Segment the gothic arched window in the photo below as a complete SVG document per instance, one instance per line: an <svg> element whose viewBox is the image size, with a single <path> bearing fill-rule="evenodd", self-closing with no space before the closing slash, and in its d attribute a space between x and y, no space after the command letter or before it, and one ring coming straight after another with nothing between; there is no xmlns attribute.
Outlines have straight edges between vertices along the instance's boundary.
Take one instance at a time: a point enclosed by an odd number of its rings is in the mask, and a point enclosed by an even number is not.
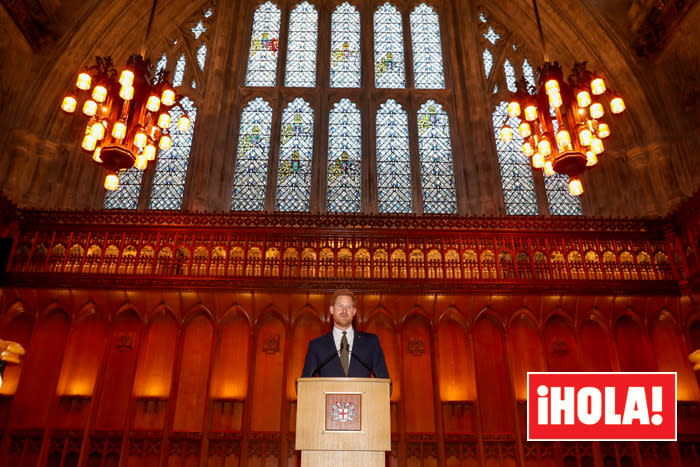
<svg viewBox="0 0 700 467"><path fill-rule="evenodd" d="M456 213L456 203L454 175L448 117L442 106L429 99L418 111L418 124L419 150L421 173L421 183L423 195L423 213Z"/></svg>
<svg viewBox="0 0 700 467"><path fill-rule="evenodd" d="M359 212L361 207L361 117L360 112L353 102L345 98L335 104L329 115L328 187L327 211L332 212Z"/></svg>
<svg viewBox="0 0 700 467"><path fill-rule="evenodd" d="M581 215L582 211L579 198L571 196L568 192L568 177L557 174L548 177L541 169L533 170L530 160L522 152L523 140L518 131L513 131L513 138L508 144L500 140L499 130L505 123L512 128L517 129L521 119L509 117L507 113L507 99L510 93L517 90L517 81L522 78L528 86L535 87L535 74L531 65L517 43L507 43L501 38L513 36L501 26L489 20L484 12L479 16L482 34L482 59L486 81L491 92L494 109L492 113L494 136L500 169L503 195L506 215L536 215L540 213L538 206L547 204L550 215ZM539 185L545 189L537 188L535 177L542 181ZM497 64L494 57L499 57Z"/></svg>
<svg viewBox="0 0 700 467"><path fill-rule="evenodd" d="M317 20L317 10L305 0L291 11L289 23L289 35L287 47L286 74L285 85L289 87L314 87L316 79Z"/></svg>
<svg viewBox="0 0 700 467"><path fill-rule="evenodd" d="M413 49L414 81L415 88L441 89L445 87L444 80L442 54L442 46L438 16L432 8L424 4L420 4L411 12L410 17L411 34Z"/></svg>
<svg viewBox="0 0 700 467"><path fill-rule="evenodd" d="M254 17L246 77L246 86L274 86L276 81L276 72L279 41L280 19L281 13L275 4L268 1L260 6L255 12Z"/></svg>
<svg viewBox="0 0 700 467"><path fill-rule="evenodd" d="M171 117L170 134L173 140L170 149L158 153L154 169L150 166L144 171L132 167L120 174L120 183L116 191L106 191L104 203L105 209L136 209L139 205L153 209L181 209L197 110L195 99L200 100L204 68L206 61L206 43L208 39L207 31L213 14L213 9L208 9L202 14L198 14L185 23L186 27L180 29L176 37L167 43L167 50L162 53L155 66L155 77L168 67L168 57L177 58L173 72L172 83L178 94L185 94L170 111ZM179 117L183 114L183 110L188 114L191 123L188 131L183 133L176 129ZM142 186L150 187L149 196L142 196Z"/></svg>
<svg viewBox="0 0 700 467"><path fill-rule="evenodd" d="M411 176L409 154L409 146L408 123L406 111L394 99L389 99L378 109L376 118L377 176L379 212L384 213L408 213L412 212Z"/></svg>
<svg viewBox="0 0 700 467"><path fill-rule="evenodd" d="M272 109L264 99L256 98L245 107L241 115L238 148L234 173L233 192L231 206L232 210L264 210L267 179L272 115Z"/></svg>
<svg viewBox="0 0 700 467"><path fill-rule="evenodd" d="M331 28L330 86L335 87L356 88L360 86L361 82L360 27L360 14L353 6L346 2L337 7L332 15Z"/></svg>
<svg viewBox="0 0 700 467"><path fill-rule="evenodd" d="M405 88L404 51L402 21L400 12L388 2L374 12L374 47L375 87L380 88Z"/></svg>
<svg viewBox="0 0 700 467"><path fill-rule="evenodd" d="M280 153L277 180L276 200L275 204L278 211L308 211L310 195L312 169L311 165L312 159L314 124L314 112L310 105L302 98L295 98L285 109L282 114L282 124L280 144Z"/></svg>

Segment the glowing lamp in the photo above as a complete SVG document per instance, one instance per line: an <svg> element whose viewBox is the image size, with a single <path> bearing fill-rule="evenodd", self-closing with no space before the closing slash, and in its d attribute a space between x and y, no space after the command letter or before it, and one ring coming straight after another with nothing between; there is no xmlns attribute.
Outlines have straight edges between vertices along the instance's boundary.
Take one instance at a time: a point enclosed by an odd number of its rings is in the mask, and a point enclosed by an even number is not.
<svg viewBox="0 0 700 467"><path fill-rule="evenodd" d="M590 146L591 142L593 138L592 132L587 128L583 128L579 133L578 138L579 136L579 141L582 146Z"/></svg>
<svg viewBox="0 0 700 467"><path fill-rule="evenodd" d="M586 160L587 158L586 166L589 167L595 166L598 162L598 159L596 155L593 151L588 151L586 154Z"/></svg>
<svg viewBox="0 0 700 467"><path fill-rule="evenodd" d="M590 114L592 118L598 119L602 118L604 114L604 110L602 104L598 103L592 103L590 107Z"/></svg>
<svg viewBox="0 0 700 467"><path fill-rule="evenodd" d="M112 130L112 136L116 139L122 139L125 137L126 133L126 126L124 122L120 120L115 123Z"/></svg>
<svg viewBox="0 0 700 467"><path fill-rule="evenodd" d="M97 104L95 101L91 100L86 100L83 106L82 111L86 116L90 116L91 117L95 115L97 110Z"/></svg>
<svg viewBox="0 0 700 467"><path fill-rule="evenodd" d="M140 131L137 131L134 137L134 146L138 147L138 148L142 149L146 146L147 142L147 137L146 133L142 130L138 130Z"/></svg>
<svg viewBox="0 0 700 467"><path fill-rule="evenodd" d="M104 185L105 189L112 191L116 190L118 187L119 183L119 179L117 175L113 173L111 173L106 176Z"/></svg>
<svg viewBox="0 0 700 467"><path fill-rule="evenodd" d="M175 94L173 90L169 89L165 89L162 93L161 100L162 104L166 106L170 106L174 105L175 99Z"/></svg>
<svg viewBox="0 0 700 467"><path fill-rule="evenodd" d="M190 120L185 114L178 119L177 127L180 132L184 133L189 131L190 127Z"/></svg>
<svg viewBox="0 0 700 467"><path fill-rule="evenodd" d="M120 84L125 87L131 87L133 84L134 77L134 73L130 70L128 69L124 69L126 70L123 70L120 76L119 81Z"/></svg>
<svg viewBox="0 0 700 467"><path fill-rule="evenodd" d="M553 168L553 165L551 160L547 160L544 165L544 174L547 176L552 176L556 173Z"/></svg>
<svg viewBox="0 0 700 467"><path fill-rule="evenodd" d="M530 124L526 122L522 122L519 126L518 130L521 137L524 138L528 138L531 134L531 128Z"/></svg>
<svg viewBox="0 0 700 467"><path fill-rule="evenodd" d="M549 97L549 103L550 107L557 108L559 108L563 103L561 95L558 91L556 91L548 95Z"/></svg>
<svg viewBox="0 0 700 467"><path fill-rule="evenodd" d="M503 142L507 143L511 141L513 136L512 130L509 126L505 125L500 129L500 137Z"/></svg>
<svg viewBox="0 0 700 467"><path fill-rule="evenodd" d="M535 105L530 105L525 108L525 117L527 121L533 121L537 119L537 109Z"/></svg>
<svg viewBox="0 0 700 467"><path fill-rule="evenodd" d="M132 100L134 95L134 88L131 86L122 86L120 90L119 95L123 100L128 101Z"/></svg>
<svg viewBox="0 0 700 467"><path fill-rule="evenodd" d="M531 157L535 154L535 150L529 142L525 142L522 147L523 152L526 157Z"/></svg>
<svg viewBox="0 0 700 467"><path fill-rule="evenodd" d="M101 103L105 101L107 96L107 89L102 85L96 85L92 93L92 98L97 102Z"/></svg>
<svg viewBox="0 0 700 467"><path fill-rule="evenodd" d="M571 178L568 185L569 187L570 194L573 196L580 196L583 192L583 187L581 182L579 178L574 177L572 178Z"/></svg>
<svg viewBox="0 0 700 467"><path fill-rule="evenodd" d="M543 139L539 141L537 148L538 148L538 152L542 154L545 157L550 155L551 153L551 144L547 138L543 138Z"/></svg>
<svg viewBox="0 0 700 467"><path fill-rule="evenodd" d="M610 135L610 131L609 126L605 123L600 123L598 127L598 137L602 139L606 138Z"/></svg>
<svg viewBox="0 0 700 467"><path fill-rule="evenodd" d="M136 158L134 165L135 168L139 170L145 170L147 166L147 162L148 162L144 154L139 154Z"/></svg>
<svg viewBox="0 0 700 467"><path fill-rule="evenodd" d="M598 155L604 152L604 146L602 140L598 138L594 138L591 143L591 150L594 154Z"/></svg>
<svg viewBox="0 0 700 467"><path fill-rule="evenodd" d="M559 93L560 88L559 85L558 81L555 79L551 79L547 81L546 80L545 87L546 93L551 96L552 93Z"/></svg>
<svg viewBox="0 0 700 467"><path fill-rule="evenodd" d="M89 133L85 135L81 145L82 149L87 150L85 151L91 152L95 150L96 144L96 140L94 136Z"/></svg>
<svg viewBox="0 0 700 467"><path fill-rule="evenodd" d="M82 90L89 90L91 86L91 77L88 73L82 72L78 75L78 77L76 83L76 87Z"/></svg>
<svg viewBox="0 0 700 467"><path fill-rule="evenodd" d="M610 105L612 113L614 114L618 114L623 112L626 108L624 101L621 97L615 97L610 101Z"/></svg>
<svg viewBox="0 0 700 467"><path fill-rule="evenodd" d="M146 158L148 161L152 161L155 159L157 150L156 151L156 147L152 144L148 144L144 149L143 153Z"/></svg>
<svg viewBox="0 0 700 467"><path fill-rule="evenodd" d="M164 151L168 150L171 146L172 140L171 142L171 138L167 135L162 135L159 142L159 148Z"/></svg>
<svg viewBox="0 0 700 467"><path fill-rule="evenodd" d="M91 125L90 129L91 133L95 138L97 140L102 140L104 137L105 132L105 128L103 124L100 122L96 122Z"/></svg>
<svg viewBox="0 0 700 467"><path fill-rule="evenodd" d="M507 105L508 113L509 117L516 118L520 116L521 111L519 103L516 101L512 101Z"/></svg>
<svg viewBox="0 0 700 467"><path fill-rule="evenodd" d="M96 163L101 163L103 162L100 156L101 152L101 147L98 147L94 152L92 158Z"/></svg>
<svg viewBox="0 0 700 467"><path fill-rule="evenodd" d="M568 131L564 130L561 130L557 133L556 138L559 149L566 151L572 149L572 144L570 135Z"/></svg>
<svg viewBox="0 0 700 467"><path fill-rule="evenodd" d="M591 82L591 89L593 94L595 95L599 95L603 94L606 90L605 82L602 78L598 77L599 78L594 78Z"/></svg>
<svg viewBox="0 0 700 467"><path fill-rule="evenodd" d="M160 99L158 96L152 95L148 97L147 104L146 106L149 111L154 112L154 113L159 111L160 105Z"/></svg>
<svg viewBox="0 0 700 467"><path fill-rule="evenodd" d="M158 126L163 129L167 129L170 125L170 115L166 112L159 114L158 121Z"/></svg>
<svg viewBox="0 0 700 467"><path fill-rule="evenodd" d="M590 93L586 90L582 90L577 93L577 103L579 107L583 108L588 107L591 103L591 98Z"/></svg>
<svg viewBox="0 0 700 467"><path fill-rule="evenodd" d="M65 96L61 104L61 108L64 112L69 113L69 114L74 112L76 108L77 102L76 98L73 96Z"/></svg>
<svg viewBox="0 0 700 467"><path fill-rule="evenodd" d="M545 165L545 159L543 155L541 153L537 152L532 157L532 162L533 168L538 169L542 169Z"/></svg>

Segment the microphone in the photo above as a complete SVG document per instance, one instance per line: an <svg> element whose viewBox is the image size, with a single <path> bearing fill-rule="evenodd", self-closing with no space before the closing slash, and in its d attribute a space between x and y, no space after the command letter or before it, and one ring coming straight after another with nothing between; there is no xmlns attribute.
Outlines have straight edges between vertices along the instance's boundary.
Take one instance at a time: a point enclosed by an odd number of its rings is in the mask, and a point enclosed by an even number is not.
<svg viewBox="0 0 700 467"><path fill-rule="evenodd" d="M335 352L331 354L318 366L317 366L311 374L311 377L315 376L320 370L332 360L334 359L339 352L339 351L335 351ZM341 344L341 350L343 349L342 342Z"/></svg>
<svg viewBox="0 0 700 467"><path fill-rule="evenodd" d="M376 378L376 375L372 367L365 362L361 357L349 349L348 350L349 354L359 362L369 371L372 376Z"/></svg>

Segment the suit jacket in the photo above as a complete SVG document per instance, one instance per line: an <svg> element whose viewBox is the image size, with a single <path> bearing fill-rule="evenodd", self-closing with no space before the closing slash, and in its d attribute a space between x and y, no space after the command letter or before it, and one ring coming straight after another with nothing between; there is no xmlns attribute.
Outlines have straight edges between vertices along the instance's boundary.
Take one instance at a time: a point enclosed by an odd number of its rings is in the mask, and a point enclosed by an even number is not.
<svg viewBox="0 0 700 467"><path fill-rule="evenodd" d="M377 378L389 378L388 370L385 362L385 358L378 338L375 334L355 331L349 366L348 377L370 377L372 370ZM308 348L302 373L302 377L318 376L323 377L344 377L345 375L331 331L309 342Z"/></svg>

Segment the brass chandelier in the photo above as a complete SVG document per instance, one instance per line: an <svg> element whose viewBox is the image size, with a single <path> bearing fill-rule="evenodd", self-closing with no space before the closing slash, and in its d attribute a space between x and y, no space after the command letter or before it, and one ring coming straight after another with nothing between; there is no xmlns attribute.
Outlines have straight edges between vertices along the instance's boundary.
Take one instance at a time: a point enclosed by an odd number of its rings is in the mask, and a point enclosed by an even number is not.
<svg viewBox="0 0 700 467"><path fill-rule="evenodd" d="M587 69L586 62L576 62L567 80L563 80L563 72L558 62L550 62L547 54L536 0L533 4L545 63L539 67L536 86L528 85L524 78L517 82L517 89L509 100L507 108L508 118L522 118L517 130L523 140L522 153L531 160L532 166L537 169L544 169L545 175L564 174L569 177L569 191L574 197L584 193L580 177L587 167L596 166L599 155L605 150L603 140L610 135L610 127L603 119L606 112L603 104L607 103L612 114L619 114L625 110L625 103L621 97L607 89L604 79L598 74ZM500 130L501 140L507 143L513 139L513 129L505 124Z"/></svg>
<svg viewBox="0 0 700 467"><path fill-rule="evenodd" d="M119 183L119 173L132 167L145 171L148 162L155 160L158 150L168 150L172 142L170 131L171 120L170 109L178 106L183 112L177 123L177 131L188 132L190 125L190 119L181 104L172 84L168 79L169 71L161 70L154 74L150 61L144 59L147 40L157 4L154 0L141 53L129 56L126 67L120 73L114 68L111 57L96 57L96 65L86 68L78 74L74 89L62 100L61 109L68 114L73 114L82 99L82 112L88 119L81 145L82 149L91 154L94 162L108 170L104 185L107 190L116 190Z"/></svg>

